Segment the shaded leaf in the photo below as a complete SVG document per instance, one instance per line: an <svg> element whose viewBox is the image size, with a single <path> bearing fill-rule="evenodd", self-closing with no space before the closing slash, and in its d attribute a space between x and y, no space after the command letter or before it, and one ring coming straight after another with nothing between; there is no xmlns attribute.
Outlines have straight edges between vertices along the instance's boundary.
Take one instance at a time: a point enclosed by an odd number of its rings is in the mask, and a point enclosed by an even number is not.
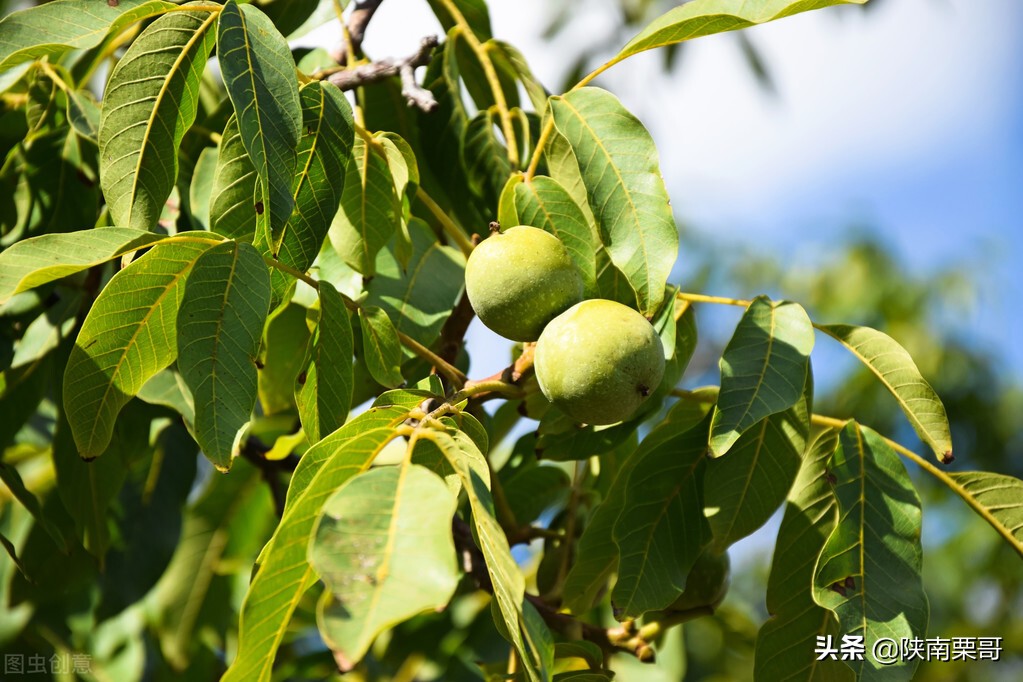
<svg viewBox="0 0 1023 682"><path fill-rule="evenodd" d="M619 469L603 501L596 507L587 524L576 548L576 558L567 576L563 591L566 606L574 613L581 614L592 608L600 593L618 566L618 549L613 536L615 524L625 505L625 497L629 476L638 463L644 459L646 453L669 437L681 434L693 428L709 414L712 405L699 402L682 402L675 406L664 419L625 460Z"/></svg>
<svg viewBox="0 0 1023 682"><path fill-rule="evenodd" d="M334 217L329 230L331 244L346 263L361 274L369 276L375 274L375 257L400 227L401 217L401 204L387 160L379 143L369 143L360 137L356 137L346 173L339 210Z"/></svg>
<svg viewBox="0 0 1023 682"><path fill-rule="evenodd" d="M281 231L291 214L294 204L292 189L297 160L297 150L302 128L302 114L294 61L286 41L267 16L252 4L239 5L233 0L227 0L220 14L217 37L218 58L226 87L236 113L241 138L258 178L257 191L262 207L257 203L257 227L256 244L276 255L280 246Z"/></svg>
<svg viewBox="0 0 1023 682"><path fill-rule="evenodd" d="M359 316L365 363L374 380L384 386L393 388L403 383L400 366L401 364L402 350L397 331L386 312L381 308L374 306L361 306L359 310Z"/></svg>
<svg viewBox="0 0 1023 682"><path fill-rule="evenodd" d="M818 325L817 328L839 341L874 373L895 398L922 441L932 448L939 460L950 461L952 454L952 444L949 424L945 409L940 399L920 373L911 357L900 344L886 334L868 327L859 327L847 325Z"/></svg>
<svg viewBox="0 0 1023 682"><path fill-rule="evenodd" d="M249 242L254 240L256 225L255 197L257 176L241 137L236 116L232 114L225 126L220 143L210 202L210 230L229 238Z"/></svg>
<svg viewBox="0 0 1023 682"><path fill-rule="evenodd" d="M813 575L818 556L837 521L837 505L827 478L827 465L838 445L838 431L828 429L815 433L792 488L778 532L767 589L767 607L771 616L761 628L757 638L754 661L755 680L795 682L845 682L856 679L851 670L841 662L828 658L818 660L809 643L815 642L817 636L839 637L838 621L832 612L817 605L812 594Z"/></svg>
<svg viewBox="0 0 1023 682"><path fill-rule="evenodd" d="M480 112L469 121L465 130L461 146L470 190L482 198L486 205L496 206L501 192L512 171L506 148L498 138L495 122L496 112L488 109Z"/></svg>
<svg viewBox="0 0 1023 682"><path fill-rule="evenodd" d="M797 304L785 301L774 302L761 295L753 301L743 315L720 360L721 390L712 425L710 443L714 457L726 453L743 433L764 418L794 406L802 394L809 366L809 356L814 344L813 327L803 308Z"/></svg>
<svg viewBox="0 0 1023 682"><path fill-rule="evenodd" d="M205 11L167 13L149 25L129 47L112 72L105 91L98 135L100 155L100 179L112 220L117 225L149 230L154 227L174 186L178 171L177 150L185 133L197 116L199 83L215 41L216 13Z"/></svg>
<svg viewBox="0 0 1023 682"><path fill-rule="evenodd" d="M635 617L651 610L665 608L683 592L690 569L710 538L710 530L703 512L702 480L704 472L708 418L680 433L667 431L648 445L654 433L647 437L633 457L639 457L632 467L625 485L623 508L614 526L613 539L619 550L618 579L611 596L616 618Z"/></svg>
<svg viewBox="0 0 1023 682"><path fill-rule="evenodd" d="M813 593L815 602L837 614L843 635L863 636L866 651L871 652L878 639L925 637L929 609L921 578L922 551L920 542L921 514L919 497L901 461L883 439L871 430L851 422L840 433L839 445L827 469L835 481L833 488L839 512L838 522L821 551L814 574ZM886 666L868 656L863 660L846 661L861 680L889 679L910 680L920 659L898 661Z"/></svg>
<svg viewBox="0 0 1023 682"><path fill-rule="evenodd" d="M269 490L262 480L258 470L241 460L235 464L229 476L213 476L197 498L186 510L180 539L170 563L145 602L154 609L161 652L176 671L193 670L190 666L202 644L197 632L211 620L226 629L227 623L220 624L232 616L229 604L231 575L224 575L232 548L243 528L253 528L260 532L266 532L265 525L253 518L252 511L272 505Z"/></svg>
<svg viewBox="0 0 1023 682"><path fill-rule="evenodd" d="M36 496L26 488L18 469L4 462L0 462L0 479L6 486L11 495L20 502L23 507L30 513L35 520L47 533L61 550L66 553L70 551L68 542L57 524L52 521L45 513ZM12 558L17 558L12 554Z"/></svg>
<svg viewBox="0 0 1023 682"><path fill-rule="evenodd" d="M304 377L295 393L303 428L310 443L315 443L344 424L351 406L353 386L353 366L352 359L354 344L350 316L342 298L329 282L321 280L319 286L320 310L316 329L311 340L309 365L304 372Z"/></svg>
<svg viewBox="0 0 1023 682"><path fill-rule="evenodd" d="M711 550L720 553L739 540L749 535L766 523L786 497L800 468L809 432L812 403L812 374L808 373L803 396L795 406L765 418L744 433L732 447L727 457L709 460L704 481L704 501L713 537Z"/></svg>
<svg viewBox="0 0 1023 682"><path fill-rule="evenodd" d="M310 310L290 299L274 309L271 301L272 310L264 327L257 364L259 368L258 393L262 413L267 416L286 415L285 423L294 424L292 419L297 406L295 395L296 383L308 360L303 352L307 348L312 335L310 328Z"/></svg>
<svg viewBox="0 0 1023 682"><path fill-rule="evenodd" d="M366 287L368 304L382 307L395 322L397 330L410 336L429 348L435 342L445 321L450 315L462 291L465 259L457 249L441 244L427 225L416 217L409 222L409 232L412 242L412 253L406 268L402 268L390 248L381 251L377 258L376 274Z"/></svg>
<svg viewBox="0 0 1023 682"><path fill-rule="evenodd" d="M354 131L351 107L337 88L314 82L303 87L300 92L303 132L297 150L298 158L297 171L293 181L294 209L284 228L275 254L281 262L303 273L309 268L318 254L339 205L347 164L352 152ZM292 279L275 269L272 276L275 295L281 297Z"/></svg>
<svg viewBox="0 0 1023 682"><path fill-rule="evenodd" d="M396 429L407 418L409 409L401 406L373 407L305 452L293 476L288 491L284 514L272 538L262 552L242 607L236 657L222 679L226 682L264 682L270 679L276 652L283 638L292 615L306 591L315 582L316 576L306 557L313 526L326 500L346 481L367 469L380 450L397 435Z"/></svg>
<svg viewBox="0 0 1023 682"><path fill-rule="evenodd" d="M236 443L242 429L249 421L257 396L257 372L254 362L270 302L269 273L262 257L251 245L232 241L209 248L197 259L187 280L177 317L178 349L178 369L192 393L195 410L194 436L203 452L220 471L227 471L237 450Z"/></svg>
<svg viewBox="0 0 1023 682"><path fill-rule="evenodd" d="M453 5L462 16L477 38L483 41L491 38L492 34L489 13L485 0L454 0ZM451 12L448 4L440 0L428 0L431 8L446 32L458 23Z"/></svg>
<svg viewBox="0 0 1023 682"><path fill-rule="evenodd" d="M115 420L122 407L139 391L149 378L172 363L177 354L176 319L186 276L202 253L212 245L208 242L196 240L157 245L143 256L116 274L98 296L83 324L65 369L63 386L64 406L81 457L89 459L99 456L109 444Z"/></svg>
<svg viewBox="0 0 1023 682"><path fill-rule="evenodd" d="M557 129L572 148L603 241L613 262L626 276L638 294L641 313L651 315L656 311L662 299L667 278L676 260L678 251L678 235L665 186L658 167L658 155L652 139L641 123L609 92L595 88L584 88L550 99L550 114Z"/></svg>
<svg viewBox="0 0 1023 682"><path fill-rule="evenodd" d="M0 71L4 71L15 65L47 56L58 55L70 49L85 49L97 46L109 32L119 32L131 24L174 7L173 3L160 0L122 0L115 6L94 0L58 0L12 13L0 21L0 54L4 55L0 62Z"/></svg>
<svg viewBox="0 0 1023 682"><path fill-rule="evenodd" d="M309 561L335 598L318 611L318 621L327 645L353 663L361 660L379 633L420 613L447 605L459 581L450 523L458 501L439 476L421 466L406 463L400 466L375 468L349 480L328 499L316 523L309 547Z"/></svg>

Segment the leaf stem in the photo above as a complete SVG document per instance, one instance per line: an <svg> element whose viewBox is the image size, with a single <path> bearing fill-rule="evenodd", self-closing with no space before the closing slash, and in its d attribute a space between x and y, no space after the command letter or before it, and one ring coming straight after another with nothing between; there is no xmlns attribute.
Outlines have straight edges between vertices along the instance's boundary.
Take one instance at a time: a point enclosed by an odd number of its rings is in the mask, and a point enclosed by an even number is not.
<svg viewBox="0 0 1023 682"><path fill-rule="evenodd" d="M471 397L475 397L487 393L498 393L517 398L523 396L523 389L515 384L498 379L485 379L477 381L468 381L465 385L451 400L452 403L456 403Z"/></svg>
<svg viewBox="0 0 1023 682"><path fill-rule="evenodd" d="M912 461L939 480L954 492L969 506L991 526L1023 557L1023 543L1003 524L969 491L947 473L936 466L910 449L891 439L882 436L886 443L895 451ZM812 417L812 423L833 428L843 428L847 421L815 414Z"/></svg>
<svg viewBox="0 0 1023 682"><path fill-rule="evenodd" d="M499 79L489 54L485 49L469 25L464 16L452 0L442 0L443 4L452 17L471 48L479 59L492 93L500 115L502 131L504 135L510 163L513 169L518 169L520 161L517 142L509 108Z"/></svg>
<svg viewBox="0 0 1023 682"><path fill-rule="evenodd" d="M307 274L300 271L269 256L264 256L264 260L269 266L292 276L302 281L318 291L319 287L319 282Z"/></svg>
<svg viewBox="0 0 1023 682"><path fill-rule="evenodd" d="M452 384L457 387L463 386L468 379L464 373L456 367L437 355L414 339L401 332L396 330L401 343L415 354L429 363Z"/></svg>
<svg viewBox="0 0 1023 682"><path fill-rule="evenodd" d="M743 307L748 307L752 302L748 300L698 294L683 292L679 292L675 295L681 300L689 302L698 302L727 305Z"/></svg>
<svg viewBox="0 0 1023 682"><path fill-rule="evenodd" d="M455 242L467 258L475 246L461 227L456 224L443 210L422 188L417 186L416 191L416 197L440 224L445 234Z"/></svg>

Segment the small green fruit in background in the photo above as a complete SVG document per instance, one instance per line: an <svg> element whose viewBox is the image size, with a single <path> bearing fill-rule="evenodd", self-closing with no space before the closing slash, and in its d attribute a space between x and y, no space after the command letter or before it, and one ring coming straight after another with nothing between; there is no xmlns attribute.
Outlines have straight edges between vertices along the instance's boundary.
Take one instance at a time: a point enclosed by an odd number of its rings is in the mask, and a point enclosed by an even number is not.
<svg viewBox="0 0 1023 682"><path fill-rule="evenodd" d="M664 354L660 339L650 322L639 313L623 304L607 300L588 300L575 305L551 321L541 334L535 350L534 369L541 390L550 401L575 420L592 425L612 424L630 418L660 382L665 368Z"/></svg>
<svg viewBox="0 0 1023 682"><path fill-rule="evenodd" d="M676 611L683 611L705 607L715 608L720 605L727 593L730 582L730 560L727 552L719 554L705 551L697 559L688 575L685 590L668 609Z"/></svg>
<svg viewBox="0 0 1023 682"><path fill-rule="evenodd" d="M535 341L549 321L583 298L583 282L562 242L553 235L535 227L517 226L493 234L474 248L466 263L465 276L466 291L472 307L485 326L504 337L516 341Z"/></svg>

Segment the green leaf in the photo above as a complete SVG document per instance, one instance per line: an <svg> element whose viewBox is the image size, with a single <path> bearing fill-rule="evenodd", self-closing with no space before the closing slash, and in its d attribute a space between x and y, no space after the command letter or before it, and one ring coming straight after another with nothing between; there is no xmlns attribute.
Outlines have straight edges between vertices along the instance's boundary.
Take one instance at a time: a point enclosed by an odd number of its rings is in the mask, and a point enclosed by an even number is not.
<svg viewBox="0 0 1023 682"><path fill-rule="evenodd" d="M424 77L424 86L432 92L438 104L429 114L417 110L418 147L422 161L422 182L425 192L464 226L482 231L489 221L493 206L484 210L477 197L463 192L469 181L465 171L461 150L461 143L469 117L462 99L458 65L454 52L457 29L451 29L443 46L434 55Z"/></svg>
<svg viewBox="0 0 1023 682"><path fill-rule="evenodd" d="M712 426L710 443L713 456L718 457L726 453L744 432L766 417L788 409L799 401L805 385L814 338L812 323L801 306L788 301L773 302L761 295L753 301L743 315L720 360L721 391Z"/></svg>
<svg viewBox="0 0 1023 682"><path fill-rule="evenodd" d="M947 463L952 459L952 444L949 424L945 409L940 399L923 377L907 351L891 337L871 328L846 325L818 325L817 328L837 340L870 369L895 398L921 440L932 448L938 459Z"/></svg>
<svg viewBox="0 0 1023 682"><path fill-rule="evenodd" d="M197 259L187 280L177 317L178 350L178 369L192 392L195 409L194 435L203 452L220 471L227 471L237 450L237 441L242 429L249 421L257 396L257 371L254 363L270 301L269 273L261 255L252 245L230 241L208 249Z"/></svg>
<svg viewBox="0 0 1023 682"><path fill-rule="evenodd" d="M1023 557L1023 481L1010 476L986 472L963 472L947 474L954 483L952 489L965 500L977 512Z"/></svg>
<svg viewBox="0 0 1023 682"><path fill-rule="evenodd" d="M347 164L352 152L354 131L351 107L337 88L314 82L303 87L300 92L303 121L303 133L297 149L298 158L297 171L293 181L294 210L283 229L276 255L281 262L303 273L308 269L318 254L339 205ZM279 298L290 283L291 278L276 270L272 274L273 289Z"/></svg>
<svg viewBox="0 0 1023 682"><path fill-rule="evenodd" d="M258 393L261 410L264 416L286 415L285 422L294 423L292 419L296 410L295 390L298 379L308 361L304 350L308 347L312 334L310 327L310 310L292 299L274 308L271 301L272 310L264 327L257 364L259 370Z"/></svg>
<svg viewBox="0 0 1023 682"><path fill-rule="evenodd" d="M409 222L409 233L412 240L412 253L406 268L402 268L390 248L381 251L377 258L376 274L366 287L368 294L366 302L384 309L390 318L396 320L396 329L429 347L437 340L444 322L450 315L463 289L465 259L457 249L441 244L427 225L416 217Z"/></svg>
<svg viewBox="0 0 1023 682"><path fill-rule="evenodd" d="M65 409L80 455L87 459L99 456L110 442L115 420L122 407L139 391L149 378L172 363L177 354L176 318L184 287L185 278L200 255L211 246L209 242L195 240L158 245L115 275L98 296L83 324L65 369L63 387Z"/></svg>
<svg viewBox="0 0 1023 682"><path fill-rule="evenodd" d="M78 135L66 126L38 135L22 145L23 177L30 201L23 212L31 233L62 232L90 227L95 224L99 212L100 194L97 179L95 147L91 143L82 141Z"/></svg>
<svg viewBox="0 0 1023 682"><path fill-rule="evenodd" d="M508 505L515 519L520 525L534 522L545 512L561 504L567 499L571 486L571 479L564 470L556 466L546 466L535 463L518 471L502 485Z"/></svg>
<svg viewBox="0 0 1023 682"><path fill-rule="evenodd" d="M565 246L574 264L582 276L587 297L597 297L596 267L595 254L602 246L579 206L565 188L553 178L539 175L526 183L522 174L511 176L502 193L498 219L506 226L528 225L540 228L555 235Z"/></svg>
<svg viewBox="0 0 1023 682"><path fill-rule="evenodd" d="M754 676L756 680L772 682L850 682L856 677L844 663L827 658L818 661L811 645L818 636L831 636L841 642L837 619L832 612L817 605L812 596L813 575L818 556L837 521L837 505L827 480L827 466L838 444L838 431L826 429L814 435L791 491L779 529L767 589L766 602L771 617L762 626L757 638L754 661Z"/></svg>
<svg viewBox="0 0 1023 682"><path fill-rule="evenodd" d="M628 43L610 62L616 63L640 52L681 42L703 36L741 29L803 12L841 4L862 4L868 0L763 0L751 3L744 0L701 0L685 4L668 11L652 22Z"/></svg>
<svg viewBox="0 0 1023 682"><path fill-rule="evenodd" d="M329 647L354 663L362 659L378 633L420 613L446 606L458 583L456 556L450 525L458 501L439 476L421 466L406 463L396 467L378 467L351 479L329 498L317 520L309 547L308 559L335 598L318 611L319 626Z"/></svg>
<svg viewBox="0 0 1023 682"><path fill-rule="evenodd" d="M400 406L373 407L306 451L293 475L288 491L284 514L271 540L264 549L243 604L239 624L237 656L222 679L226 682L264 682L270 679L275 655L287 629L290 619L306 591L315 582L316 576L306 557L313 526L325 502L345 482L367 469L380 450L398 434L396 430L407 417L410 409Z"/></svg>
<svg viewBox="0 0 1023 682"><path fill-rule="evenodd" d="M567 576L563 591L565 601L564 605L574 613L581 614L592 608L599 594L618 567L618 549L613 536L615 524L625 505L625 495L630 474L637 464L644 459L646 453L669 437L679 435L695 427L709 414L712 404L685 401L677 404L657 427L645 438L640 447L631 453L621 466L604 499L590 517L576 549L576 559Z"/></svg>
<svg viewBox="0 0 1023 682"><path fill-rule="evenodd" d="M361 306L359 310L359 315L365 363L374 380L386 387L396 387L404 382L400 369L402 350L397 331L386 312L381 308L374 306Z"/></svg>
<svg viewBox="0 0 1023 682"><path fill-rule="evenodd" d="M548 96L546 89L534 76L525 58L519 50L512 45L503 41L491 39L486 42L485 47L495 62L495 67L514 73L520 81L525 89L535 110L539 112L544 110Z"/></svg>
<svg viewBox="0 0 1023 682"><path fill-rule="evenodd" d="M159 372L147 381L136 395L139 399L151 404L165 406L181 414L185 424L190 433L194 430L194 405L191 392L179 373L170 367Z"/></svg>
<svg viewBox="0 0 1023 682"><path fill-rule="evenodd" d="M465 130L461 146L470 190L483 199L485 205L496 206L502 190L511 174L511 168L507 150L498 137L495 125L496 111L486 110L480 112L470 120Z"/></svg>
<svg viewBox="0 0 1023 682"><path fill-rule="evenodd" d="M300 374L300 385L296 391L296 399L303 428L310 443L315 443L344 424L351 406L354 380L352 360L354 345L350 316L342 298L328 281L321 280L319 286L320 309L318 323L311 341L309 364L304 373L304 382Z"/></svg>
<svg viewBox="0 0 1023 682"><path fill-rule="evenodd" d="M98 136L100 155L100 179L112 220L117 225L148 230L154 227L174 186L178 171L177 152L185 132L197 117L199 83L215 41L216 13L205 11L167 13L149 25L129 47L112 72L105 91Z"/></svg>
<svg viewBox="0 0 1023 682"><path fill-rule="evenodd" d="M352 155L346 171L340 206L329 229L330 241L336 251L349 266L364 275L371 276L375 273L375 256L399 229L402 215L401 204L392 174L382 147L378 142L368 143L360 137L354 139Z"/></svg>
<svg viewBox="0 0 1023 682"><path fill-rule="evenodd" d="M257 175L242 140L237 117L232 114L225 126L220 143L210 202L210 229L229 238L253 242L256 226L255 196Z"/></svg>
<svg viewBox="0 0 1023 682"><path fill-rule="evenodd" d="M829 474L834 477L834 492L839 512L838 522L821 551L814 574L813 595L816 602L837 614L843 635L863 636L866 651L871 652L878 639L925 637L929 608L922 584L921 513L919 497L904 467L896 454L881 437L871 430L851 422L841 431L839 445L829 465ZM886 666L868 656L862 661L845 661L857 673L858 680L910 680L920 660L901 660Z"/></svg>
<svg viewBox="0 0 1023 682"><path fill-rule="evenodd" d="M806 445L810 426L809 421L812 410L812 374L808 372L803 396L795 406L765 418L741 435L726 457L709 460L704 482L704 501L713 537L711 550L720 553L739 540L749 535L766 523L786 497L798 473Z"/></svg>
<svg viewBox="0 0 1023 682"><path fill-rule="evenodd" d="M201 151L193 169L188 188L188 209L194 227L198 230L210 230L210 209L213 186L219 158L219 147L205 147Z"/></svg>
<svg viewBox="0 0 1023 682"><path fill-rule="evenodd" d="M108 33L117 33L134 23L176 7L173 3L160 0L123 0L113 7L107 3L94 0L57 0L39 6L12 13L0 22L0 54L4 55L0 62L0 71L4 71L20 63L60 54L70 49L87 49L99 45Z"/></svg>
<svg viewBox="0 0 1023 682"><path fill-rule="evenodd" d="M205 619L219 619L231 611L228 603L233 575L224 575L232 544L243 528L251 526L263 532L265 525L252 517L252 511L272 504L269 492L257 469L243 461L235 464L229 476L213 476L197 498L186 510L180 539L171 560L156 586L146 598L146 604L153 609L162 654L177 671L187 671L196 651L202 646L198 633L203 628Z"/></svg>
<svg viewBox="0 0 1023 682"><path fill-rule="evenodd" d="M666 432L648 445L654 433L647 437L633 456L638 458L628 475L624 492L624 504L614 526L613 538L619 550L618 579L611 596L616 618L637 617L650 610L665 608L683 592L690 569L710 538L710 530L703 513L702 484L707 440L708 418L680 433Z"/></svg>
<svg viewBox="0 0 1023 682"><path fill-rule="evenodd" d="M0 304L6 303L15 294L82 271L167 238L165 235L122 227L105 227L97 229L59 234L45 234L15 242L0 253Z"/></svg>
<svg viewBox="0 0 1023 682"><path fill-rule="evenodd" d="M658 156L653 140L640 122L609 92L595 88L584 88L550 99L550 114L559 133L566 139L574 153L591 208L612 261L626 276L638 294L641 312L650 315L656 311L663 296L665 283L678 255L678 235L665 186L658 167Z"/></svg>
<svg viewBox="0 0 1023 682"><path fill-rule="evenodd" d="M256 244L268 249L277 256L282 231L292 212L294 201L292 190L303 120L294 61L286 41L267 16L252 4L239 5L233 0L228 0L220 14L217 38L218 57L225 84L236 113L242 141L258 177L257 191L261 204L256 203L257 223Z"/></svg>
<svg viewBox="0 0 1023 682"><path fill-rule="evenodd" d="M454 0L453 4L462 16L476 37L482 41L488 40L492 35L489 13L485 0ZM431 8L446 32L458 23L451 13L447 4L441 0L428 0Z"/></svg>
<svg viewBox="0 0 1023 682"><path fill-rule="evenodd" d="M101 117L101 108L90 91L84 89L75 91L69 90L65 92L67 99L67 115L69 123L78 135L84 139L98 145L99 128Z"/></svg>
<svg viewBox="0 0 1023 682"><path fill-rule="evenodd" d="M525 592L525 578L511 554L506 535L497 521L490 489L489 472L483 455L469 436L459 430L452 434L432 430L428 435L441 449L460 478L469 500L476 537L494 589L494 597L503 620L499 625L517 651L529 679L533 682L548 679L543 667L545 663L543 653L528 631L523 612L523 603Z"/></svg>
<svg viewBox="0 0 1023 682"><path fill-rule="evenodd" d="M6 486L11 495L20 502L23 506L54 541L62 552L68 553L70 549L68 542L58 525L47 516L35 495L26 488L18 469L0 460L0 479Z"/></svg>

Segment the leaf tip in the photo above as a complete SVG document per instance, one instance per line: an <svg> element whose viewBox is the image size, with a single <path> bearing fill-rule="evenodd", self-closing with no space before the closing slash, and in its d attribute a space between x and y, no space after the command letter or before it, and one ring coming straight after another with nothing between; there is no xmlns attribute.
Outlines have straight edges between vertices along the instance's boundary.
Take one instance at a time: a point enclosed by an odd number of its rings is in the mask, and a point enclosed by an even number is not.
<svg viewBox="0 0 1023 682"><path fill-rule="evenodd" d="M947 450L942 454L941 459L941 463L947 465L952 463L955 459L955 458L951 450Z"/></svg>

